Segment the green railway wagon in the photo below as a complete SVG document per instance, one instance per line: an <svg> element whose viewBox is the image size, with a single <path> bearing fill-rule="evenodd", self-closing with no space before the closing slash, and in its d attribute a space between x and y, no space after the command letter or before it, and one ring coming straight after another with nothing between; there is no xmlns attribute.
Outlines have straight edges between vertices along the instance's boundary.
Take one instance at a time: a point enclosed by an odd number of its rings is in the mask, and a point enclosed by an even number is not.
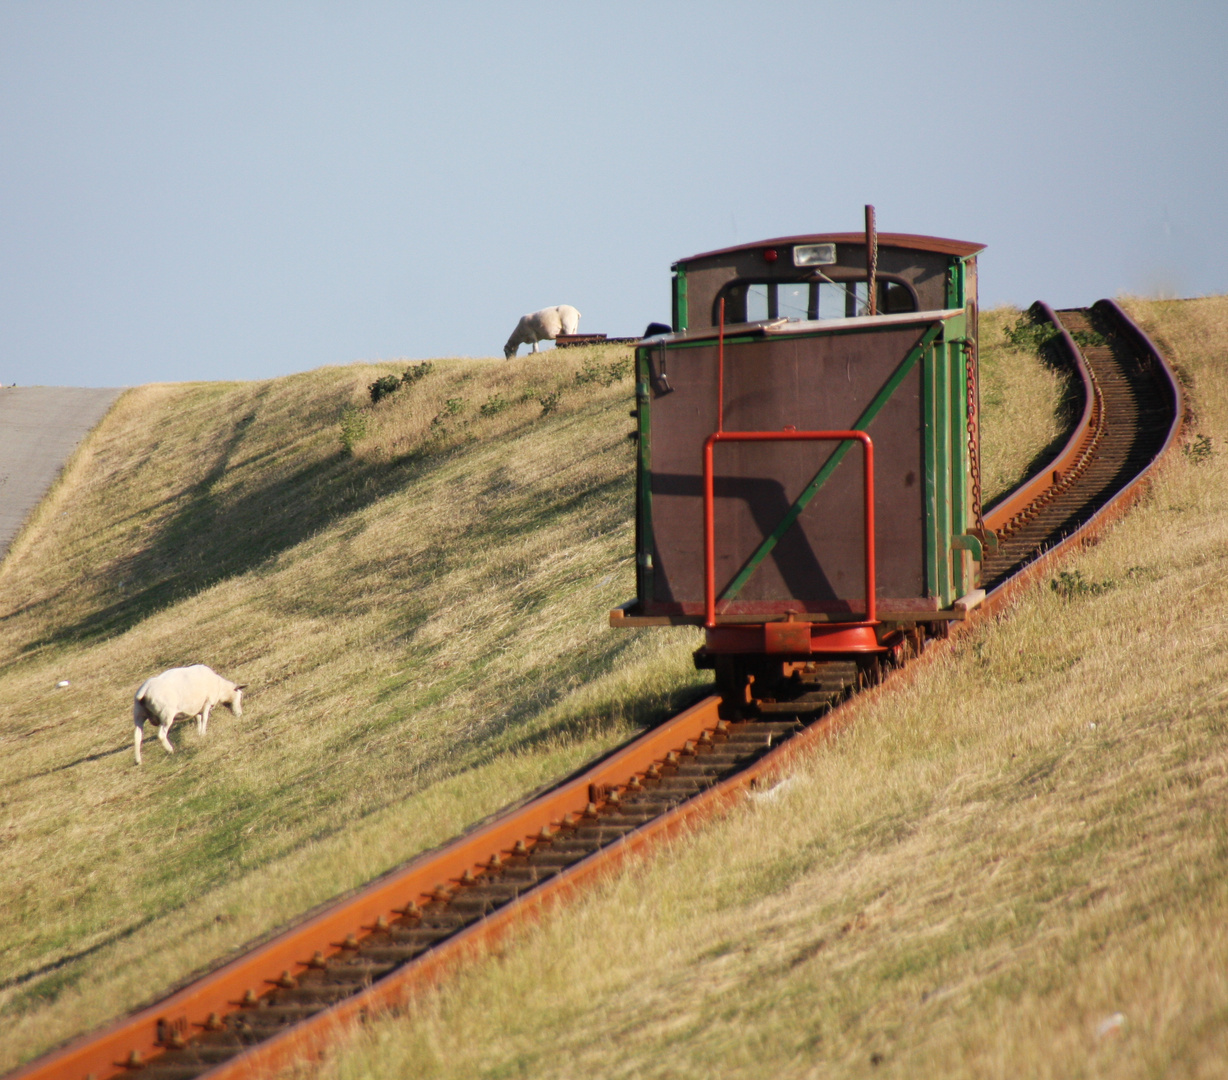
<svg viewBox="0 0 1228 1080"><path fill-rule="evenodd" d="M877 233L868 231L784 237L695 255L673 264L672 329L639 341L636 350L636 598L611 614L613 625L695 624L704 627L705 641L696 662L720 668L720 657L759 659L796 663L824 656L874 657L898 648L911 628L957 618L976 595L984 549L995 541L981 524L978 435L976 258L983 245L924 236Z"/></svg>

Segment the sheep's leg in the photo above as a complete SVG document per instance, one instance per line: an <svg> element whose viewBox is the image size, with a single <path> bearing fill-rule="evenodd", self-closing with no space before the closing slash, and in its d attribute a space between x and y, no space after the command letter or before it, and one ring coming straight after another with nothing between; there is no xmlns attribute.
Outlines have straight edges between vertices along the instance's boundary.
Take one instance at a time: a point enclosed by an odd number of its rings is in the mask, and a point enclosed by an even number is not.
<svg viewBox="0 0 1228 1080"><path fill-rule="evenodd" d="M169 731L174 721L172 719L169 723L163 723L158 725L158 737L167 752L173 754L175 750L169 740Z"/></svg>
<svg viewBox="0 0 1228 1080"><path fill-rule="evenodd" d="M531 352L535 354L538 353L538 341L534 340L531 348Z"/></svg>
<svg viewBox="0 0 1228 1080"><path fill-rule="evenodd" d="M199 735L203 736L206 734L210 711L210 706L206 705L203 709L201 714L198 715L197 719Z"/></svg>
<svg viewBox="0 0 1228 1080"><path fill-rule="evenodd" d="M135 761L139 766L142 762L141 748L143 737L143 729L146 721L151 715L142 701L134 699L133 713Z"/></svg>

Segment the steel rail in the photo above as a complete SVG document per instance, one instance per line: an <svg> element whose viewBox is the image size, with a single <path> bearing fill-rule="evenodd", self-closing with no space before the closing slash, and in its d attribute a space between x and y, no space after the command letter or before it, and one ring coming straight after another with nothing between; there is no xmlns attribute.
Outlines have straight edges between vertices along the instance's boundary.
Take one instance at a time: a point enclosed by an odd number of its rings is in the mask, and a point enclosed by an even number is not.
<svg viewBox="0 0 1228 1080"><path fill-rule="evenodd" d="M323 911L161 1001L16 1070L5 1080L97 1080L117 1076L219 1080L273 1070L313 1056L367 1012L399 1005L548 907L609 872L620 863L734 803L748 788L778 776L796 758L853 721L867 704L908 678L982 619L1000 609L1074 545L1088 544L1142 495L1160 462L1174 449L1183 409L1180 387L1159 351L1114 302L1101 300L1092 310L1151 371L1155 390L1165 398L1169 425L1157 453L1077 528L1054 538L1039 557L991 590L985 602L908 664L811 723L726 723L718 717L718 697L709 697L519 809L393 871L335 907ZM264 1035L244 1023L279 1011L271 1005L278 994L293 994L361 955L364 944L412 934L509 873L532 869L535 856L541 863L523 889L490 903L467 926L458 924L440 941L305 1020ZM985 515L987 528L1027 519L1032 504L1051 505L1072 492L1060 465L1046 470L1051 483L1032 484L1030 502L1012 496ZM1064 327L1061 342L1081 375L1087 396L1081 420L1055 461L1073 463L1095 437L1094 374ZM655 814L649 810L672 799L704 761L717 762L717 778ZM563 868L562 848L575 847L584 836L592 849ZM202 1065L188 1060L207 1056L213 1047L219 1060ZM1045 315L1061 328L1060 317L1046 309ZM740 765L730 747L743 747ZM252 1042L233 1053L233 1043Z"/></svg>

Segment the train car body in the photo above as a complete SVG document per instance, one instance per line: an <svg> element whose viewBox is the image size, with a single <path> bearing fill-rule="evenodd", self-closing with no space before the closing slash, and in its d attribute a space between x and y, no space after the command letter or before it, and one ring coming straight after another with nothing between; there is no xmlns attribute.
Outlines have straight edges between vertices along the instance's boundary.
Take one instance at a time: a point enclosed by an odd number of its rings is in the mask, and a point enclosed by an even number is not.
<svg viewBox="0 0 1228 1080"><path fill-rule="evenodd" d="M786 237L693 256L673 265L673 332L641 340L636 349L637 488L637 598L611 614L612 625L695 624L706 630L697 663L714 667L721 656L802 661L828 655L875 655L891 649L908 628L959 616L958 602L977 588L985 535L980 518L976 342L976 244L903 234L878 234L876 259L867 264L867 233Z"/></svg>

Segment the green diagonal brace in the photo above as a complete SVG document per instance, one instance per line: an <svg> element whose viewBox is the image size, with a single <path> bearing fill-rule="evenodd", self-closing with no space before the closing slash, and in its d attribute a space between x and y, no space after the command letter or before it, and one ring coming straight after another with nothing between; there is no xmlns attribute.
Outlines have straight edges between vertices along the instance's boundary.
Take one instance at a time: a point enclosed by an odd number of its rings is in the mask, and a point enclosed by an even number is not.
<svg viewBox="0 0 1228 1080"><path fill-rule="evenodd" d="M854 441L845 439L838 446L823 466L792 505L772 533L764 539L734 579L718 598L722 601L728 601L734 598L759 566L770 553L838 466ZM935 323L925 333L918 343L907 355L851 429L864 432L872 422L942 329L942 323Z"/></svg>

